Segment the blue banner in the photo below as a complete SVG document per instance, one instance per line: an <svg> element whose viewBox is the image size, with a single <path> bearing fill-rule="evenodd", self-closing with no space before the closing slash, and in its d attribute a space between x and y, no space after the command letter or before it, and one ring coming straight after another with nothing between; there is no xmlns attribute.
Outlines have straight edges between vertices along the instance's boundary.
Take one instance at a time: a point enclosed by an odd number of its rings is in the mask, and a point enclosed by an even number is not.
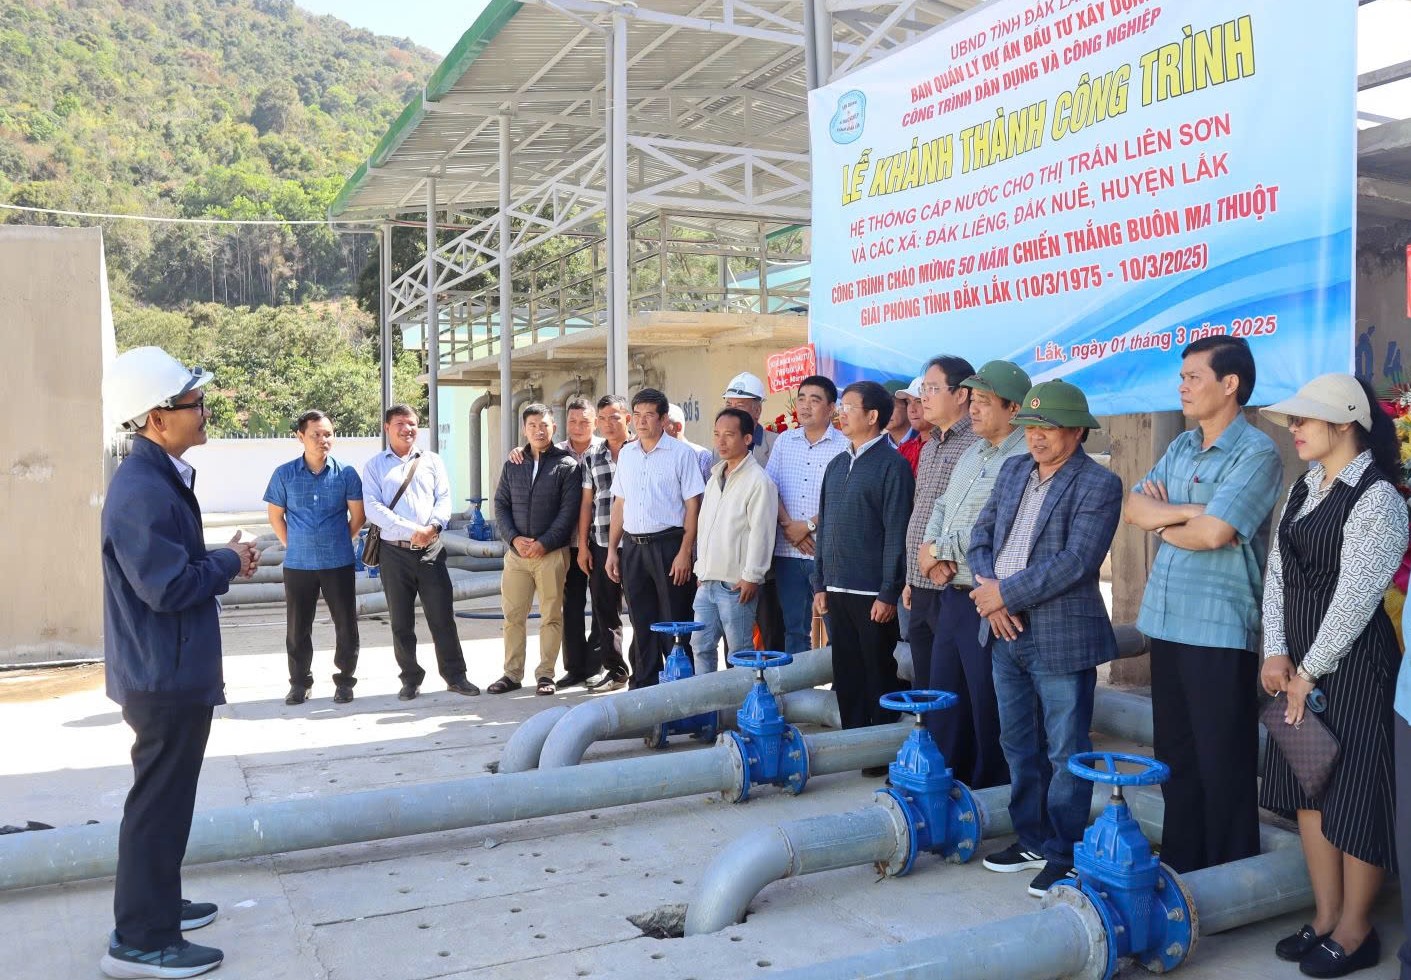
<svg viewBox="0 0 1411 980"><path fill-rule="evenodd" d="M1061 377L1082 387L1100 415L1176 409L1180 351L1199 337L1221 334L1248 338L1259 368L1254 404L1276 402L1318 374L1352 367L1356 124L1356 4L1321 0L1241 0L995 0L930 37L810 94L813 203L810 332L820 371L843 383L863 377L911 377L937 353L1014 360L1037 381Z"/></svg>

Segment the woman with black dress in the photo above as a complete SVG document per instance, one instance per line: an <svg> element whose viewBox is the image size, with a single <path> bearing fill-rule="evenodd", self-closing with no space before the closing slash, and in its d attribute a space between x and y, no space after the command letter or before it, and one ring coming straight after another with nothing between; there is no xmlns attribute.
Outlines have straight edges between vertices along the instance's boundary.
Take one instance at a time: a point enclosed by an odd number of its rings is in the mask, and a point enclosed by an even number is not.
<svg viewBox="0 0 1411 980"><path fill-rule="evenodd" d="M1284 724L1302 724L1309 694L1316 686L1326 696L1327 707L1319 717L1341 745L1341 759L1320 799L1308 798L1272 738L1267 745L1260 804L1287 817L1296 814L1316 902L1315 920L1275 945L1278 957L1300 963L1301 973L1316 977L1339 977L1377 963L1381 945L1369 916L1386 872L1394 869L1392 709L1400 649L1381 600L1407 546L1408 508L1387 476L1397 471L1399 455L1393 427L1366 384L1349 375L1328 374L1309 382L1292 398L1262 410L1272 421L1289 426L1299 458L1310 464L1309 472L1292 486L1269 556L1263 603L1264 657L1261 681L1268 694L1287 698Z"/></svg>

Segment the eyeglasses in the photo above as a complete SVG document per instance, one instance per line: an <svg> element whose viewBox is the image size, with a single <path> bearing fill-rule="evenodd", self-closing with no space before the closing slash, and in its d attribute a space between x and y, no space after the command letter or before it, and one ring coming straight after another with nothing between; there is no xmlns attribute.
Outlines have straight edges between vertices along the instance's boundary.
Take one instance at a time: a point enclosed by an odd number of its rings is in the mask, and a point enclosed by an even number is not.
<svg viewBox="0 0 1411 980"><path fill-rule="evenodd" d="M919 388L922 395L935 395L945 391L956 391L959 386L946 385L930 383L923 383Z"/></svg>
<svg viewBox="0 0 1411 980"><path fill-rule="evenodd" d="M189 410L187 409L204 410L205 406L205 398L202 396L193 402L182 404L177 404L163 407L163 411Z"/></svg>

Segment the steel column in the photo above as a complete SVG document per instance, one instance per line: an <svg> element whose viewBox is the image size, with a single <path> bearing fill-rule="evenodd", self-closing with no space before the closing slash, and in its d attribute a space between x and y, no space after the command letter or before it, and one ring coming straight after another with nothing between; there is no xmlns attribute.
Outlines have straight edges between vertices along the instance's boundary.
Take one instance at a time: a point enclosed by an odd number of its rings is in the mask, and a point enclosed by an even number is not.
<svg viewBox="0 0 1411 980"><path fill-rule="evenodd" d="M608 391L628 397L628 278L629 258L628 225L627 142L628 95L627 82L627 21L621 13L614 13L608 38L607 81L608 100L606 225L609 267L607 363Z"/></svg>
<svg viewBox="0 0 1411 980"><path fill-rule="evenodd" d="M432 452L439 452L439 431L438 392L440 350L439 345L439 317L436 298L437 275L436 250L436 177L427 177L426 225L426 272L427 306L425 334L428 374L428 412L429 444Z"/></svg>
<svg viewBox="0 0 1411 980"><path fill-rule="evenodd" d="M379 237L380 250L379 259L379 306L381 385L381 405L383 416L393 403L394 395L393 381L394 375L392 325L389 321L391 300L390 296L393 225L389 222L382 225ZM385 428L382 433L383 447L387 445Z"/></svg>
<svg viewBox="0 0 1411 980"><path fill-rule="evenodd" d="M517 441L517 422L511 409L512 393L511 365L514 341L511 236L511 181L510 118L502 114L499 118L499 232L498 236L499 322L500 329L499 364L501 439L497 459L502 458Z"/></svg>

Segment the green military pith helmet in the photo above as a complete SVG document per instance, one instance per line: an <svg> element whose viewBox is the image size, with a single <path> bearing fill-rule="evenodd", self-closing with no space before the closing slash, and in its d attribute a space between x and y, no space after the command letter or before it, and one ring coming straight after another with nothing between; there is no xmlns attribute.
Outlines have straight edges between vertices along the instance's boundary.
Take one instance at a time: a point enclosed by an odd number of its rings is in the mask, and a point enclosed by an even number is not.
<svg viewBox="0 0 1411 980"><path fill-rule="evenodd" d="M1031 389L1031 380L1027 373L1011 362L1000 360L993 360L985 364L973 375L962 381L960 385L972 389L991 392L1007 402L1023 405L1025 394Z"/></svg>
<svg viewBox="0 0 1411 980"><path fill-rule="evenodd" d="M1101 426L1089 410L1086 397L1078 387L1063 380L1053 380L1034 385L1023 398L1019 412L1012 421L1014 425L1047 425L1063 428L1078 428L1097 429Z"/></svg>

